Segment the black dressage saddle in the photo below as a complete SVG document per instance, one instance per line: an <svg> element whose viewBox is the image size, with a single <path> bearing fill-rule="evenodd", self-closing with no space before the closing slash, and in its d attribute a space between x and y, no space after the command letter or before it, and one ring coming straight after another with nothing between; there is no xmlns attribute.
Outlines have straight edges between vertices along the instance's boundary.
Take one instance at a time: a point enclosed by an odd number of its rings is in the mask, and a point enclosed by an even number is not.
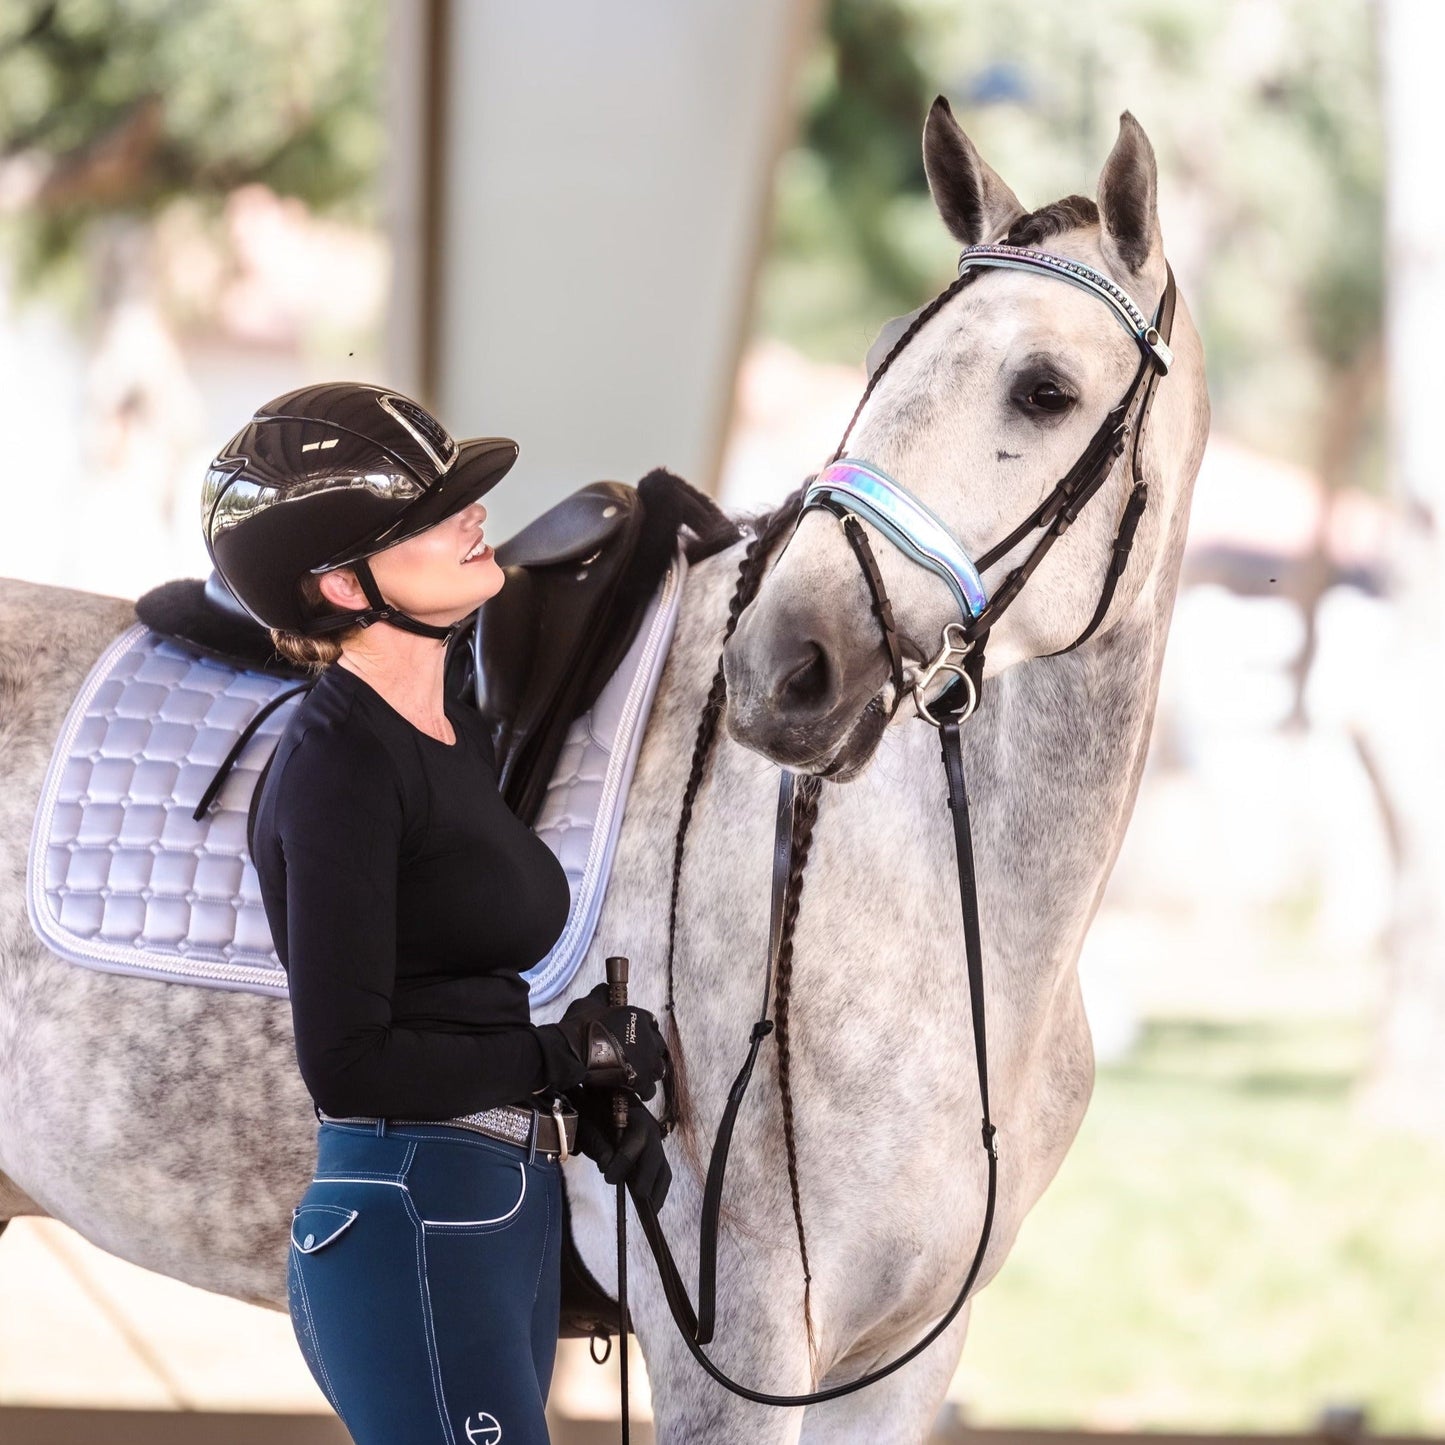
<svg viewBox="0 0 1445 1445"><path fill-rule="evenodd" d="M661 467L633 486L611 481L590 482L564 498L495 550L507 582L448 643L444 687L450 697L478 708L491 727L502 794L517 816L534 825L572 720L591 706L633 642L650 601L676 555L678 534L687 527L684 552L690 564L735 543L744 533L711 499ZM208 578L172 580L146 593L135 604L137 619L161 634L229 665L297 680L268 704L272 707L308 687L310 675L276 653L267 631L246 613L215 571ZM619 1328L617 1302L596 1283L575 1249L564 1192L561 1337L609 1336ZM252 794L252 816L264 782L264 768ZM212 784L212 796L224 779L224 767ZM244 747L249 731L237 742L233 757Z"/></svg>

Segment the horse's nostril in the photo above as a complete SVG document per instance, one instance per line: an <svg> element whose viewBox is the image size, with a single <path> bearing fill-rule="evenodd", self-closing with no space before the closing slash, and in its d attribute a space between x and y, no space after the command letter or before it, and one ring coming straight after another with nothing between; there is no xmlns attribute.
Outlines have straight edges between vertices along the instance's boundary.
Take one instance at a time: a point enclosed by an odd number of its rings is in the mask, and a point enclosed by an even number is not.
<svg viewBox="0 0 1445 1445"><path fill-rule="evenodd" d="M827 694L830 684L828 657L824 649L812 642L806 642L804 655L788 669L782 677L778 687L779 700L784 707L800 710L814 708Z"/></svg>

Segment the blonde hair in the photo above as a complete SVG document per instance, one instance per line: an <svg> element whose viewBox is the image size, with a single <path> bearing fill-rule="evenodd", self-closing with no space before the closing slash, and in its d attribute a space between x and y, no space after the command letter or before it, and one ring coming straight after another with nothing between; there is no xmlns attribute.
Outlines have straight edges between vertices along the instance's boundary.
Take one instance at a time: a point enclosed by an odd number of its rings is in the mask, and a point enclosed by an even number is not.
<svg viewBox="0 0 1445 1445"><path fill-rule="evenodd" d="M342 655L343 645L360 636L364 629L358 625L318 635L303 634L281 629L268 629L274 647L282 656L295 665L318 674ZM306 613L317 616L330 616L347 610L336 606L322 593L319 576L308 572L298 581L297 592Z"/></svg>

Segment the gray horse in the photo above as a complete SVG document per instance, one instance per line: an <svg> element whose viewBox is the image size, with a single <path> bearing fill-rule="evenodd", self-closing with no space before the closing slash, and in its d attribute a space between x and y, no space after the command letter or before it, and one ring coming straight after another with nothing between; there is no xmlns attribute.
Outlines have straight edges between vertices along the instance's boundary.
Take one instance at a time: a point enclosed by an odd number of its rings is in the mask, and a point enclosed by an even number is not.
<svg viewBox="0 0 1445 1445"><path fill-rule="evenodd" d="M782 555L781 525L694 566L630 793L608 896L587 961L567 995L536 1011L547 1022L601 977L607 954L631 957L631 997L664 1016L673 837L740 564L769 570L725 643L726 711L691 822L678 896L673 1015L687 1104L667 1146L676 1176L662 1220L685 1278L696 1281L697 1231L707 1150L761 999L778 764L828 774L810 847L791 974L789 1118L779 1092L777 1037L766 1041L733 1141L711 1360L754 1390L794 1394L845 1381L893 1359L937 1322L953 1300L978 1240L984 1187L954 851L936 733L905 703L887 728L870 700L892 688L865 581L835 518L811 511ZM46 765L66 708L102 647L133 620L130 602L0 580L0 866L8 885L0 902L0 1216L52 1215L118 1256L213 1291L284 1310L289 1212L312 1172L316 1124L295 1064L285 1001L108 974L64 963L39 944L26 921L23 853ZM1144 443L1150 494L1130 565L1101 629L1078 651L1050 659L1092 616L1128 484L1127 454L991 635L983 706L961 729L976 847L1000 1181L997 1219L979 1285L995 1273L1077 1132L1092 1089L1093 1055L1075 965L1131 814L1150 733L1192 491L1209 424L1200 341L1181 295L1173 331L1174 368L1161 382ZM1138 351L1105 306L1075 288L1024 272L992 270L952 299L896 358L861 415L851 446L926 500L975 556L1009 531L1068 468L1134 373ZM678 1337L637 1221L629 1231L629 1305L650 1376L659 1442L923 1441L963 1349L968 1307L927 1351L874 1386L807 1409L765 1407L728 1392L699 1369ZM1165 281L1152 146L1127 110L1093 202L1076 195L1029 215L938 100L926 122L924 151L932 193L950 233L965 245L1010 236L1103 270L1151 312ZM882 542L873 549L913 660L933 652L954 604L940 581ZM565 1172L579 1249L596 1278L616 1289L614 1195L588 1159ZM792 1183L808 1246L810 1340ZM1033 538L989 571L1001 578ZM1055 387L1044 409L1030 391Z"/></svg>

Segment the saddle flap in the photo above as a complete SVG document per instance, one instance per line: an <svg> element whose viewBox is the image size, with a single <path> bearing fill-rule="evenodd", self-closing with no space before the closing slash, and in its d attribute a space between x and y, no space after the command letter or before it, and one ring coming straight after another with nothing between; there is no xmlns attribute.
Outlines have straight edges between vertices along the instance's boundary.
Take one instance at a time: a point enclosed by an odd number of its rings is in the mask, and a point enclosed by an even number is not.
<svg viewBox="0 0 1445 1445"><path fill-rule="evenodd" d="M496 550L507 583L479 608L472 632L476 704L492 730L499 784L509 805L523 821L532 822L572 719L591 704L636 633L645 607L669 559L676 526L668 527L666 548L644 548L646 512L639 490L616 482L597 482L573 492Z"/></svg>
<svg viewBox="0 0 1445 1445"><path fill-rule="evenodd" d="M481 607L473 631L473 688L476 707L492 728L495 752L499 761L510 750L513 721L520 714L535 645L538 608L532 575L525 567L504 567L505 585ZM480 646L477 633L484 629L486 646Z"/></svg>
<svg viewBox="0 0 1445 1445"><path fill-rule="evenodd" d="M291 1227L291 1242L302 1253L313 1253L319 1251L338 1238L358 1217L359 1210L336 1205L318 1204L305 1204L294 1208Z"/></svg>

